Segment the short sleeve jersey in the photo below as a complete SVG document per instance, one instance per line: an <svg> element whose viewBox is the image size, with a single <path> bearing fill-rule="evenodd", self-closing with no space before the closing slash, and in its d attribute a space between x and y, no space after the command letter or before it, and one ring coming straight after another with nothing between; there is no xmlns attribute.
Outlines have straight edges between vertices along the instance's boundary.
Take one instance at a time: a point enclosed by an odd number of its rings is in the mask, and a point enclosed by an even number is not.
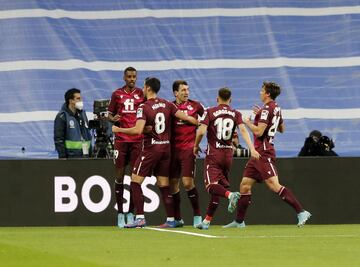
<svg viewBox="0 0 360 267"><path fill-rule="evenodd" d="M150 150L154 149L164 151L170 147L171 123L172 118L178 110L176 106L172 103L164 99L158 98L148 100L138 108L137 113L137 119L146 120L145 126L151 126L152 128L151 132L144 134L143 147L144 150Z"/></svg>
<svg viewBox="0 0 360 267"><path fill-rule="evenodd" d="M221 156L224 150L232 149L232 137L237 126L238 125L243 123L242 116L240 112L222 103L221 105L207 109L206 114L204 119L201 123L208 126L207 132L208 146L207 154L210 155Z"/></svg>
<svg viewBox="0 0 360 267"><path fill-rule="evenodd" d="M254 135L254 144L255 148L259 151L264 150L264 151L269 150L273 150L273 141L279 125L283 124L283 117L282 119L281 109L275 101L271 101L263 106L258 112L255 117L254 121L254 125L258 125L259 123L263 123L267 124L266 128L262 136L258 137Z"/></svg>
<svg viewBox="0 0 360 267"><path fill-rule="evenodd" d="M171 141L172 147L182 150L187 149L193 149L196 133L197 126L183 121L175 117L172 122L172 130ZM188 101L179 104L175 101L173 102L179 110L183 112L188 115L198 119L198 117L203 115L204 111L203 106L199 102L189 99Z"/></svg>
<svg viewBox="0 0 360 267"><path fill-rule="evenodd" d="M109 113L111 113L114 117L117 113L121 116L118 126L124 128L130 128L135 126L136 122L136 111L140 104L144 102L143 92L140 88L136 88L131 92L125 91L125 86L116 90L112 93L111 100L108 109ZM116 140L122 142L140 142L142 139L142 135L136 135L132 136L121 133L116 133Z"/></svg>

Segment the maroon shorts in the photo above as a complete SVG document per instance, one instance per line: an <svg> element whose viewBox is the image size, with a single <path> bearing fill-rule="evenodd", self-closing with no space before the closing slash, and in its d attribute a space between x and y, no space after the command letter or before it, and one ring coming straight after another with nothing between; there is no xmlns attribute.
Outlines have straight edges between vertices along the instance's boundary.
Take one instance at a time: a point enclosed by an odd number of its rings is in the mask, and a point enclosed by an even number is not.
<svg viewBox="0 0 360 267"><path fill-rule="evenodd" d="M141 151L142 143L143 142L123 142L115 141L114 150L114 163L117 168L121 168L124 167L129 164L133 166L135 162Z"/></svg>
<svg viewBox="0 0 360 267"><path fill-rule="evenodd" d="M141 152L134 165L132 173L136 174L143 177L154 175L155 176L162 176L169 177L170 161L170 149L164 151L150 150L149 151L145 150L141 151Z"/></svg>
<svg viewBox="0 0 360 267"><path fill-rule="evenodd" d="M171 154L170 177L172 178L189 177L194 177L195 171L195 158L196 158L193 153L193 149L182 150L176 149L173 148Z"/></svg>
<svg viewBox="0 0 360 267"><path fill-rule="evenodd" d="M249 160L246 165L243 173L243 177L253 178L254 179L258 182L262 182L267 179L274 176L278 176L278 173L275 164L275 157L270 156L262 155L262 157L258 160L251 158Z"/></svg>
<svg viewBox="0 0 360 267"><path fill-rule="evenodd" d="M229 182L228 178L230 170L232 165L233 157L232 150L231 153L228 153L222 157L206 156L204 164L204 180L206 188L209 184L211 184L216 183L221 184L226 188L230 187L229 186Z"/></svg>

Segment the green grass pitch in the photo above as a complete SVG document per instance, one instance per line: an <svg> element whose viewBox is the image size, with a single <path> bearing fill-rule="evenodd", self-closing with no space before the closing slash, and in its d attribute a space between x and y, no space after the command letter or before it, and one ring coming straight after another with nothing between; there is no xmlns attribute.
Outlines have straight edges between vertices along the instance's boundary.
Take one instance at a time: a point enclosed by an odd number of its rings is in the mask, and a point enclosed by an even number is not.
<svg viewBox="0 0 360 267"><path fill-rule="evenodd" d="M8 267L27 266L60 266L64 267L73 266L145 266L220 266L263 266L267 267L276 266L317 266L360 266L360 225L307 225L301 228L291 225L251 225L243 229L223 229L219 226L213 226L208 230L200 231L189 226L173 230L159 231L152 229L120 229L113 227L8 227L0 228L0 266ZM202 234L207 236L196 236L192 234Z"/></svg>

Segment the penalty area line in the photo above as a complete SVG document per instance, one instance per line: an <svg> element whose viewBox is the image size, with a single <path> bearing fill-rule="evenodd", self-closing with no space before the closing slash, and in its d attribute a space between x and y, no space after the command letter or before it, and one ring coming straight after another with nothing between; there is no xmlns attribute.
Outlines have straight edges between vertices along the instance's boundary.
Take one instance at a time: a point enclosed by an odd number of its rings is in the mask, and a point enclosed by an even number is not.
<svg viewBox="0 0 360 267"><path fill-rule="evenodd" d="M157 228L148 227L144 227L144 229L153 230L155 231L168 232L182 234L196 236L208 238L226 238L226 236L217 236L205 234L196 233L192 232L189 232L177 230L172 230Z"/></svg>

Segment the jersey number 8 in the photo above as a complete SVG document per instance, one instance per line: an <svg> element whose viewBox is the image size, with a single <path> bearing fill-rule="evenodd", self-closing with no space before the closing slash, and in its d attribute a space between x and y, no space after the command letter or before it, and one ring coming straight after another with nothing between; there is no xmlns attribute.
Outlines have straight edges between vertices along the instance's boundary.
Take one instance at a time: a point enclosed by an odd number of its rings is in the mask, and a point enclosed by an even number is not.
<svg viewBox="0 0 360 267"><path fill-rule="evenodd" d="M158 134L160 134L164 132L165 130L165 117L164 113L157 113L155 117L155 132Z"/></svg>

